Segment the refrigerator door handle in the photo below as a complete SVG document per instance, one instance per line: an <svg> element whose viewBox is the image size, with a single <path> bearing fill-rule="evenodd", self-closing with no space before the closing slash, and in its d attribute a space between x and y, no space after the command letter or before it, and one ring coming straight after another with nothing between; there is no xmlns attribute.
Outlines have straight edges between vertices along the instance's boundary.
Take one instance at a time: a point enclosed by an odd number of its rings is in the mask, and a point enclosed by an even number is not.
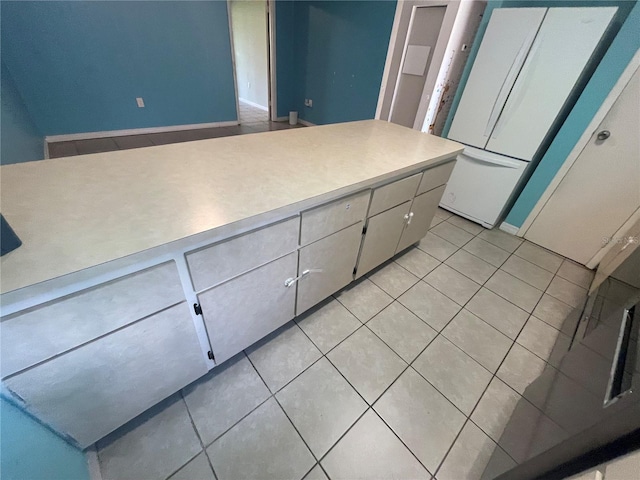
<svg viewBox="0 0 640 480"><path fill-rule="evenodd" d="M472 162L481 163L493 166L516 169L521 168L522 161L516 160L512 160L505 158L501 158L491 157L479 155L476 156L463 153L461 154L466 159Z"/></svg>

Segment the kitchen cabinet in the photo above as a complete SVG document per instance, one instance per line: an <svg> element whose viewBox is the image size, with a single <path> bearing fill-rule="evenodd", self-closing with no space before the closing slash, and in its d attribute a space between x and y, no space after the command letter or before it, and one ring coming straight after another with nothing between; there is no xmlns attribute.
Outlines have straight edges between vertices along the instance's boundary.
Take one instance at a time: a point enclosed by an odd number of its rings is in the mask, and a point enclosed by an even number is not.
<svg viewBox="0 0 640 480"><path fill-rule="evenodd" d="M299 315L305 311L344 287L352 281L362 236L363 221L356 224L300 249L298 275L302 275L298 283L296 315Z"/></svg>
<svg viewBox="0 0 640 480"><path fill-rule="evenodd" d="M404 224L403 231L395 252L398 253L422 239L427 233L445 188L444 184L439 187L415 197L412 203L409 213L409 217Z"/></svg>
<svg viewBox="0 0 640 480"><path fill-rule="evenodd" d="M6 386L23 400L32 412L48 424L74 438L82 448L87 447L152 406L205 374L208 370L187 304L183 302L73 350L22 372L5 380Z"/></svg>
<svg viewBox="0 0 640 480"><path fill-rule="evenodd" d="M297 252L293 252L268 264L255 269L240 276L199 294L198 299L203 315L214 357L217 365L256 342L294 317L296 289L296 283L287 283L287 279L295 279L297 270Z"/></svg>

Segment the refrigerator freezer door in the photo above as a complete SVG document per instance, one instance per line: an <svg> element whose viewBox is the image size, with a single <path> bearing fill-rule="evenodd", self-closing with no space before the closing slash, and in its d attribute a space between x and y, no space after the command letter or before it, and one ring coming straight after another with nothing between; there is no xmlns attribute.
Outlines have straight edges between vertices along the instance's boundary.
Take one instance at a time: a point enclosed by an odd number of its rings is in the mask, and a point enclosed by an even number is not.
<svg viewBox="0 0 640 480"><path fill-rule="evenodd" d="M500 8L493 11L454 118L447 137L478 148L484 148L520 70L546 12L547 8Z"/></svg>
<svg viewBox="0 0 640 480"><path fill-rule="evenodd" d="M472 148L465 148L464 152L457 157L456 165L449 180L440 205L451 211L489 228L494 226L528 165L526 162Z"/></svg>
<svg viewBox="0 0 640 480"><path fill-rule="evenodd" d="M510 93L485 149L501 154L525 160L531 160L547 135L593 54L618 7L593 7L571 8L550 8L546 15L520 73Z"/></svg>

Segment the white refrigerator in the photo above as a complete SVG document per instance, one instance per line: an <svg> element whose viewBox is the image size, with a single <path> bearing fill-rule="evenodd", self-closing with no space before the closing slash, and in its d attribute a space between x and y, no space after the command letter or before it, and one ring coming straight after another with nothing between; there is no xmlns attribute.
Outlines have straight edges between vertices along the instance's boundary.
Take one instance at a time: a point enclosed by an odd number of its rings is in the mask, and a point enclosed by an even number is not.
<svg viewBox="0 0 640 480"><path fill-rule="evenodd" d="M465 144L467 148L459 157L442 199L440 206L489 228L496 224L521 182L528 177L533 163L538 160L538 151L555 124L561 112L570 107L567 103L616 12L617 7L569 7L565 8L506 8L494 9L462 95L447 137Z"/></svg>

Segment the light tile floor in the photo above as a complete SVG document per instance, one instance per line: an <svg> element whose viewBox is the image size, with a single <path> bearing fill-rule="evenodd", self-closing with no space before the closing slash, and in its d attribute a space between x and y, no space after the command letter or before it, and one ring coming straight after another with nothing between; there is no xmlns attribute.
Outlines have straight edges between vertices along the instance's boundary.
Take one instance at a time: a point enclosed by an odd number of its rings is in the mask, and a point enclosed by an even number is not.
<svg viewBox="0 0 640 480"><path fill-rule="evenodd" d="M569 338L558 330L562 317L585 296L592 272L539 247L498 230L489 231L440 209L425 240L282 328L99 442L97 448L103 479L330 479L375 478L480 479L491 457L491 467L483 476L487 479L516 464L514 459L498 446L498 454L491 456L515 407L537 409L529 402L518 403L527 385L546 368L554 345L566 345Z"/></svg>
<svg viewBox="0 0 640 480"><path fill-rule="evenodd" d="M49 158L54 158L129 149L177 143L253 133L304 127L300 124L292 126L287 122L275 122L269 121L268 112L259 109L244 103L239 103L239 125L224 127L217 127L179 131L91 139L48 143Z"/></svg>

